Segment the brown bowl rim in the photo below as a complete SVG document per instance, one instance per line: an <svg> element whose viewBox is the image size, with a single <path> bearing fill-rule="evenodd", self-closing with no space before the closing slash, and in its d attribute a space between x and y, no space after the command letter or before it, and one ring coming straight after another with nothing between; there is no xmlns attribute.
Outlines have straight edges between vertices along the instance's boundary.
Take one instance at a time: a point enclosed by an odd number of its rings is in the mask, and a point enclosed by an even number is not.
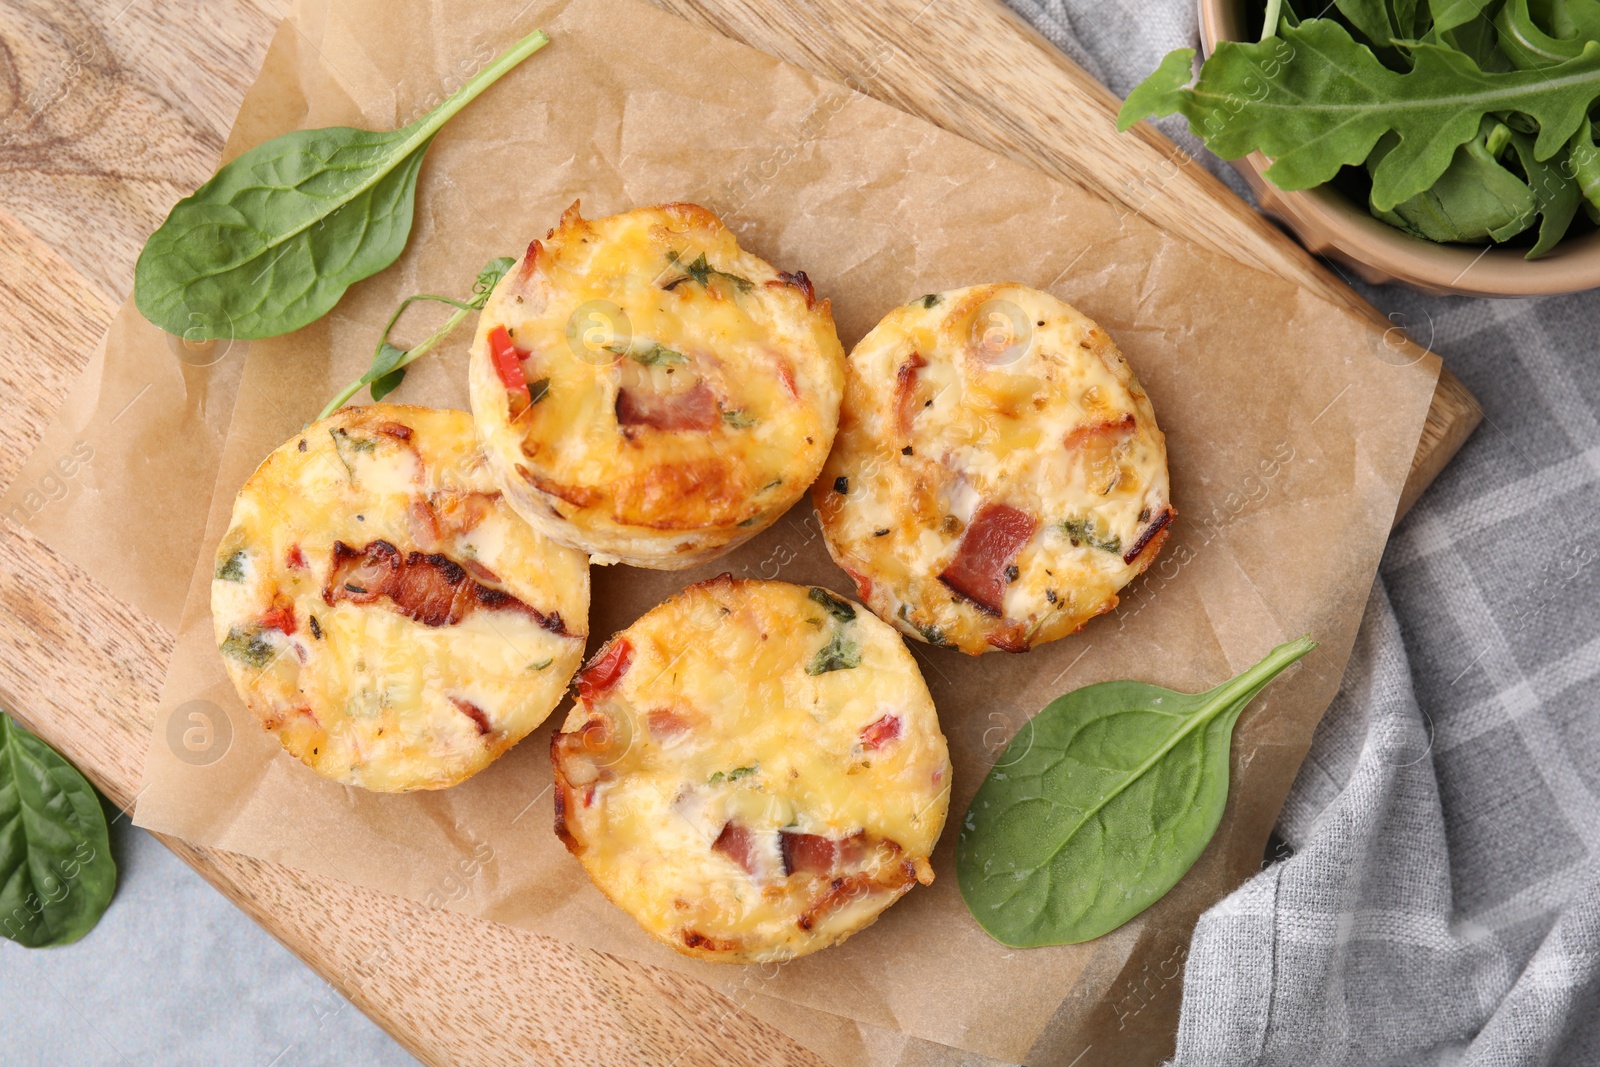
<svg viewBox="0 0 1600 1067"><path fill-rule="evenodd" d="M1232 162L1256 194L1264 211L1286 224L1310 251L1345 263L1370 283L1397 282L1431 293L1513 297L1576 292L1600 287L1600 232L1561 242L1544 257L1530 261L1517 249L1442 245L1409 235L1372 216L1368 210L1329 186L1291 192L1277 189L1262 174L1270 162L1258 152ZM1202 54L1208 58L1219 40L1240 40L1239 0L1198 0Z"/></svg>

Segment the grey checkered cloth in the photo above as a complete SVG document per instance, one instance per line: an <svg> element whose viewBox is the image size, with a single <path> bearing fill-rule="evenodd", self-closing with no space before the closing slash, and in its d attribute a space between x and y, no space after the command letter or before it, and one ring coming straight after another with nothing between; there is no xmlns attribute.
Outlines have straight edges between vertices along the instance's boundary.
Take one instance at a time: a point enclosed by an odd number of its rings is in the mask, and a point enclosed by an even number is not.
<svg viewBox="0 0 1600 1067"><path fill-rule="evenodd" d="M1600 293L1522 302L1429 298L1390 288L1362 290L1377 306L1440 354L1485 406L1485 423L1397 531L1387 551L1340 694L1323 721L1279 823L1287 854L1201 917L1187 963L1176 1065L1600 1065L1600 542ZM1194 0L1006 0L1049 38L1123 96L1171 49L1196 43Z"/></svg>

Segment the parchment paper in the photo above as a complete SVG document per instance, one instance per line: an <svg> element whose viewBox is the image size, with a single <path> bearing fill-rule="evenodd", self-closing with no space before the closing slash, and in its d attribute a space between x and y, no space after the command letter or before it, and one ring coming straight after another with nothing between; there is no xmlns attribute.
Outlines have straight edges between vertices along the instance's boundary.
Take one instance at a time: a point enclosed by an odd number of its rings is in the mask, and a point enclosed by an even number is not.
<svg viewBox="0 0 1600 1067"><path fill-rule="evenodd" d="M925 1040L1009 1061L1122 1061L1166 1043L1193 917L1252 871L1318 718L1335 691L1433 390L1438 361L1387 346L1379 330L1289 284L1192 247L1074 187L1058 183L885 106L630 0L581 0L529 5L398 5L387 0L309 0L276 38L234 133L246 145L303 124L389 127L408 121L534 25L548 29L554 42L460 113L437 138L422 170L414 234L396 266L352 288L332 315L294 335L249 345L203 536L184 523L202 493L192 472L178 488L162 461L184 453L172 436L208 423L171 391L155 413L171 424L117 469L118 493L176 499L172 531L146 517L120 524L115 550L76 546L92 572L117 568L147 604L183 603L136 819L140 825L692 973L791 1031L815 1027L819 1011L856 1021L810 1037L842 1060L891 1063ZM1157 567L1127 590L1121 607L1077 636L1023 655L975 658L913 644L949 737L955 769L950 825L933 859L937 875L844 945L777 968L729 968L689 961L652 942L596 892L550 830L548 725L476 778L447 792L382 797L325 782L282 754L237 702L212 645L207 602L212 552L237 490L254 466L365 366L391 308L412 291L464 294L485 260L518 252L579 196L590 216L671 200L700 201L722 215L749 249L787 270L805 269L832 304L847 349L894 305L931 290L1008 278L1053 291L1108 328L1138 371L1168 438L1178 519ZM1210 687L1302 632L1323 645L1246 711L1235 736L1232 798L1214 843L1166 899L1121 930L1083 946L1013 952L988 939L966 913L954 880L954 827L994 757L1028 716L1064 690L1110 678L1135 678L1191 691ZM755 541L713 565L680 574L596 568L591 647L685 584L722 571L850 589L826 555L807 503ZM414 368L396 401L466 407L465 327ZM139 366L171 358L167 340L128 308L118 317L106 365ZM103 392L79 409L100 422L127 400ZM885 1052L884 1030L916 1039ZM68 500L62 516L94 514ZM911 62L893 51L868 62Z"/></svg>

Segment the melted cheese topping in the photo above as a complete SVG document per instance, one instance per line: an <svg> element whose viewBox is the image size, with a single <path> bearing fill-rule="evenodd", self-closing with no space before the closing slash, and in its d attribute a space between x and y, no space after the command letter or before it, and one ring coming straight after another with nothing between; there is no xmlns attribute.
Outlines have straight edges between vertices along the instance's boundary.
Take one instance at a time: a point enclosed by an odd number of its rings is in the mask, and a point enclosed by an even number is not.
<svg viewBox="0 0 1600 1067"><path fill-rule="evenodd" d="M910 636L975 654L995 650L1021 651L1069 634L1117 604L1117 591L1153 562L1171 519L1165 444L1147 395L1108 335L1076 310L1049 295L1018 284L980 286L929 295L891 312L849 355L838 443L813 491L831 555L857 581L860 594L876 613ZM975 597L965 561L990 569L995 598ZM1018 545L993 539L997 528L1017 530ZM964 541L969 533L989 546ZM997 506L1010 522L995 520Z"/></svg>
<svg viewBox="0 0 1600 1067"><path fill-rule="evenodd" d="M211 600L215 633L224 663L243 700L289 752L326 777L383 792L450 786L480 770L542 722L559 701L581 659L588 611L588 572L584 556L534 534L504 503L481 457L467 413L382 404L342 410L276 449L241 489L218 553ZM422 575L458 576L461 589L483 589L494 604L474 603L455 624L430 625L408 615L393 597L354 592L367 577L335 576L336 542L355 549L386 542L402 559L413 553L434 557Z"/></svg>
<svg viewBox="0 0 1600 1067"><path fill-rule="evenodd" d="M894 631L866 612L828 593L778 582L736 581L726 576L687 588L619 634L579 677L579 700L553 744L558 790L558 828L600 889L654 936L693 956L736 962L786 959L822 948L867 925L916 881L932 881L927 859L945 822L950 778L949 758L930 695L908 651ZM836 847L832 866L816 860Z"/></svg>
<svg viewBox="0 0 1600 1067"><path fill-rule="evenodd" d="M815 477L833 440L842 385L843 354L826 300L817 301L805 275L787 275L740 249L733 235L707 209L679 203L587 222L573 204L556 228L502 279L483 311L471 355L472 407L498 478L518 511L549 537L592 553L594 562L674 569L702 562L761 531L793 504ZM527 394L496 365L496 344L514 346Z"/></svg>

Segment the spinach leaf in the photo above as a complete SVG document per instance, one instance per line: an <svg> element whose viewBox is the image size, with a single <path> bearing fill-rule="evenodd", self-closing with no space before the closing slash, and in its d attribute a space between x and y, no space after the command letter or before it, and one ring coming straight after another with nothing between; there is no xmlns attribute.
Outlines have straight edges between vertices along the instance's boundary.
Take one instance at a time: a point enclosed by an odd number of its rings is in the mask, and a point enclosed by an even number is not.
<svg viewBox="0 0 1600 1067"><path fill-rule="evenodd" d="M406 366L431 350L452 333L470 312L482 309L495 286L516 261L509 257L500 257L490 261L478 274L473 287L473 297L465 302L432 294L415 294L402 301L386 325L367 371L340 391L318 415L318 420L326 418L341 407L365 385L370 385L372 400L379 401L403 381ZM412 304L421 301L441 302L457 309L434 333L409 349L401 350L390 341L389 337L405 310Z"/></svg>
<svg viewBox="0 0 1600 1067"><path fill-rule="evenodd" d="M686 274L663 286L667 290L671 290L684 281L692 279L704 288L708 288L712 277L719 276L734 284L739 291L744 292L753 288L753 284L748 278L719 270L710 266L705 253L700 253L695 260L687 263L683 262L678 252L668 252L668 261L685 270Z"/></svg>
<svg viewBox="0 0 1600 1067"><path fill-rule="evenodd" d="M424 154L438 130L466 104L550 39L537 30L505 52L425 116L389 133L341 127L297 131L269 140L232 161L174 209L147 242L136 265L134 296L140 312L154 325L192 341L222 337L254 339L289 333L327 314L350 285L390 265L405 247L412 221L417 176Z"/></svg>
<svg viewBox="0 0 1600 1067"><path fill-rule="evenodd" d="M617 346L604 346L605 350L615 354L628 356L641 365L646 366L657 366L669 364L684 364L688 359L681 353L666 347L658 342L652 342L648 344Z"/></svg>
<svg viewBox="0 0 1600 1067"><path fill-rule="evenodd" d="M73 943L93 928L109 904L116 885L117 871L110 852L107 823L98 795L80 773L48 745L0 711L0 935L31 948Z"/></svg>
<svg viewBox="0 0 1600 1067"><path fill-rule="evenodd" d="M1101 683L1073 691L1052 702L1018 733L978 791L965 816L957 847L957 880L970 912L990 935L1013 948L1075 943L1098 937L1129 921L1169 891L1201 855L1220 822L1227 796L1231 731L1241 711L1276 675L1316 646L1304 638L1276 647L1263 661L1215 689L1194 696L1131 681Z"/></svg>
<svg viewBox="0 0 1600 1067"><path fill-rule="evenodd" d="M849 602L820 587L810 587L808 594L809 599L821 606L839 622L852 622L856 617L855 609Z"/></svg>
<svg viewBox="0 0 1600 1067"><path fill-rule="evenodd" d="M255 669L261 671L271 664L276 655L276 650L262 635L261 631L234 626L218 648L225 655L230 656Z"/></svg>
<svg viewBox="0 0 1600 1067"><path fill-rule="evenodd" d="M813 659L805 668L808 675L816 676L835 671L855 668L860 665L862 657L860 646L837 629L825 645L816 653Z"/></svg>
<svg viewBox="0 0 1600 1067"><path fill-rule="evenodd" d="M244 582L245 578L244 568L248 553L241 549L234 552L216 568L213 579L240 583Z"/></svg>
<svg viewBox="0 0 1600 1067"><path fill-rule="evenodd" d="M1122 544L1119 536L1101 537L1097 523L1093 517L1085 517L1064 520L1059 524L1063 532L1074 546L1085 545L1120 556L1122 552Z"/></svg>
<svg viewBox="0 0 1600 1067"><path fill-rule="evenodd" d="M1449 167L1459 146L1476 137L1484 115L1517 110L1538 123L1535 157L1547 161L1569 141L1600 92L1600 42L1586 42L1576 57L1540 70L1485 72L1466 55L1437 43L1412 43L1409 48L1415 67L1406 73L1388 69L1340 23L1322 17L1282 28L1277 38L1257 43L1221 42L1191 89L1174 84L1177 64L1170 55L1145 91L1131 94L1118 119L1120 129L1149 115L1179 112L1217 155L1232 159L1260 150L1275 160L1265 173L1280 189L1304 189L1332 180L1343 166L1363 164L1385 133L1396 133L1398 142L1373 171L1372 205L1385 212L1434 185Z"/></svg>

